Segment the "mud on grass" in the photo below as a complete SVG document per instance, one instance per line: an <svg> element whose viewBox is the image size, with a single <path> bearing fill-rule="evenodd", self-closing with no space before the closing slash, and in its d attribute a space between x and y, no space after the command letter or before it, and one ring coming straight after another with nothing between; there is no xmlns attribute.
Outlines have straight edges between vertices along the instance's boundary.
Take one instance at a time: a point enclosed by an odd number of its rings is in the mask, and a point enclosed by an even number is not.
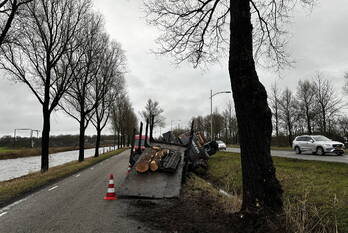
<svg viewBox="0 0 348 233"><path fill-rule="evenodd" d="M229 233L238 232L235 227L238 220L235 214L239 209L241 204L240 199L236 196L227 196L221 193L202 179L196 176L192 176L183 187L182 194L179 200L159 200L155 201L145 200L135 200L132 205L135 207L134 213L129 214L135 218L146 224L153 229L160 230L161 232L196 233L211 233L215 232L224 233Z"/></svg>

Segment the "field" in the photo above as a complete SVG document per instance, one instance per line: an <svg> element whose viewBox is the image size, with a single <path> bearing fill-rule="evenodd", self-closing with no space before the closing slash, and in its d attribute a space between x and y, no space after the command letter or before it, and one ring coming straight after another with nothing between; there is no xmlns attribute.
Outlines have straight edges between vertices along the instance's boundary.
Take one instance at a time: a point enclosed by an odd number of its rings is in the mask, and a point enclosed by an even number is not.
<svg viewBox="0 0 348 233"><path fill-rule="evenodd" d="M348 164L320 162L316 161L307 161L275 157L273 158L277 171L277 176L283 186L284 192L284 196L285 210L294 213L296 208L306 209L313 214L316 212L316 217L324 219L333 225L337 224L341 232L348 232ZM205 178L214 184L228 192L233 194L240 195L242 191L241 182L240 154L219 152L209 160L209 168Z"/></svg>
<svg viewBox="0 0 348 233"><path fill-rule="evenodd" d="M17 150L14 149L11 149L6 147L0 147L0 152L1 154L6 153L13 153Z"/></svg>

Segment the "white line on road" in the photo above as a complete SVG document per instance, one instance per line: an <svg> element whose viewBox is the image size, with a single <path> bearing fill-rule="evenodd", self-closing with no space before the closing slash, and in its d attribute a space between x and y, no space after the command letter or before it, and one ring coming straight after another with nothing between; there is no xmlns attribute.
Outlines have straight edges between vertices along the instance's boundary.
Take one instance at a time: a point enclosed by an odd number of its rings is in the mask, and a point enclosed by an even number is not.
<svg viewBox="0 0 348 233"><path fill-rule="evenodd" d="M7 212L2 212L4 213L0 213L0 217L1 217L7 214Z"/></svg>
<svg viewBox="0 0 348 233"><path fill-rule="evenodd" d="M51 191L59 187L57 186L55 186L47 190L50 191Z"/></svg>
<svg viewBox="0 0 348 233"><path fill-rule="evenodd" d="M16 205L17 205L22 202L28 199L28 197L26 198L24 198L13 203L1 209L0 208L0 212L3 212L8 211L8 210Z"/></svg>
<svg viewBox="0 0 348 233"><path fill-rule="evenodd" d="M91 167L90 170L94 170L94 167Z"/></svg>
<svg viewBox="0 0 348 233"><path fill-rule="evenodd" d="M74 177L78 177L82 174L78 174Z"/></svg>

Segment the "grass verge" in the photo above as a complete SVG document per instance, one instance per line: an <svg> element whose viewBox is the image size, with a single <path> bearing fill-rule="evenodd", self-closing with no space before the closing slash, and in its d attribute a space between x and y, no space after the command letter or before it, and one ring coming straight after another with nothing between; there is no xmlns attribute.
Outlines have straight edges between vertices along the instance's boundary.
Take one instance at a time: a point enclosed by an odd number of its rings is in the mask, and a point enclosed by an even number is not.
<svg viewBox="0 0 348 233"><path fill-rule="evenodd" d="M294 150L290 147L278 146L271 146L271 150L275 150L286 151L292 151ZM240 148L240 145L236 144L230 144L228 145L227 146L227 147L232 148Z"/></svg>
<svg viewBox="0 0 348 233"><path fill-rule="evenodd" d="M338 225L339 232L348 232L348 165L339 163L331 163L315 161L308 161L284 158L274 157L273 160L277 170L277 176L283 186L284 196L285 210L293 213L292 217L297 213L296 209L311 208L311 212L317 212L317 218L325 218L329 225ZM219 152L212 157L209 161L209 168L205 178L230 193L240 195L242 191L242 186L240 160L240 154L234 153ZM299 219L303 219L304 214L300 214Z"/></svg>
<svg viewBox="0 0 348 233"><path fill-rule="evenodd" d="M111 157L117 155L126 150L127 149L121 149L103 154L96 158L93 157L85 159L83 162L74 161L58 166L50 168L47 172L43 173L39 172L32 173L18 178L13 179L8 181L0 182L0 207L4 206L9 203L21 197L26 194L30 193L46 185L75 173L81 170L91 166Z"/></svg>
<svg viewBox="0 0 348 233"><path fill-rule="evenodd" d="M0 147L0 160L11 159L21 158L26 157L37 156L41 155L41 149L35 148L21 148L17 149L2 147ZM71 146L69 147L50 147L49 150L49 154L52 154L62 152L70 151L74 150L78 150L80 148L77 146ZM94 144L89 146L86 146L85 149L95 148ZM103 147L102 145L101 148Z"/></svg>

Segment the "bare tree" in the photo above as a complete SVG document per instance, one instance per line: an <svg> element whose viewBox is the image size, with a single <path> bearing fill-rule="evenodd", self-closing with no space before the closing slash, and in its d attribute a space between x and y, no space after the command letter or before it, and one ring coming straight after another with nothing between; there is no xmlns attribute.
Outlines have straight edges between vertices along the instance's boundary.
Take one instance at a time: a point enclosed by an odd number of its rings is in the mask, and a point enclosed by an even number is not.
<svg viewBox="0 0 348 233"><path fill-rule="evenodd" d="M131 137L133 133L133 129L138 127L137 126L137 119L130 101L128 97L125 93L120 93L117 97L112 109L111 118L112 128L113 130L115 135L117 135L118 140L118 147L120 147L124 145L130 143ZM127 143L124 140L128 139Z"/></svg>
<svg viewBox="0 0 348 233"><path fill-rule="evenodd" d="M317 106L316 107L318 112L320 116L319 122L321 131L324 135L327 132L328 121L337 114L338 114L342 106L342 98L338 97L334 88L329 80L323 78L323 74L319 72L315 74L314 82L315 80L315 98Z"/></svg>
<svg viewBox="0 0 348 233"><path fill-rule="evenodd" d="M343 88L346 94L347 92L348 94L348 72L347 72L344 74L345 84Z"/></svg>
<svg viewBox="0 0 348 233"><path fill-rule="evenodd" d="M160 127L164 127L165 122L165 118L162 116L163 110L164 109L160 108L158 101L153 101L152 99L148 99L147 103L146 101L145 109L140 113L144 120L145 121L147 120L145 119L150 119L151 116L154 116L154 122L153 126L154 128L158 126Z"/></svg>
<svg viewBox="0 0 348 233"><path fill-rule="evenodd" d="M272 131L271 112L267 103L267 94L256 73L254 54L257 61L265 64L263 60L257 59L267 57L268 65L280 68L289 63L284 49L286 44L284 25L288 20L291 8L298 2L307 4L312 2L308 0L297 1L293 0L282 1L272 0L179 0L146 0L146 6L149 22L165 31L159 39L161 47L160 53L171 53L179 63L186 60L196 65L217 61L223 52L229 55L229 71L239 129L241 150L241 159L243 174L243 202L241 212L247 214L262 214L278 212L282 211L282 188L276 177L272 159L270 153L270 144Z"/></svg>
<svg viewBox="0 0 348 233"><path fill-rule="evenodd" d="M60 105L64 112L79 122L80 131L79 148L79 160L80 162L84 160L85 131L88 126L96 107L101 99L106 95L108 82L100 73L106 59L109 54L106 54L109 44L109 38L103 33L103 21L101 16L91 12L82 19L83 27L78 36L78 43L81 45L79 50L76 51L74 56L77 60L73 62L77 64L77 68L73 73L73 77L72 84L63 99L64 100ZM99 86L98 95L96 95L94 85L96 82Z"/></svg>
<svg viewBox="0 0 348 233"><path fill-rule="evenodd" d="M271 95L270 97L271 107L274 118L275 123L274 123L276 135L278 138L279 134L279 108L280 92L276 82L274 82L274 83L271 87Z"/></svg>
<svg viewBox="0 0 348 233"><path fill-rule="evenodd" d="M42 148L41 171L47 171L49 166L48 155L50 127L50 118L51 114L71 84L73 66L71 62L73 51L77 49L78 44L74 43L74 36L81 26L80 21L91 5L88 0L62 0L58 1L54 0L37 0L27 4L23 11L23 16L19 18L16 27L21 29L16 31L15 42L2 47L1 62L1 68L9 73L15 79L26 84L38 100L42 106L43 118L42 143Z"/></svg>
<svg viewBox="0 0 348 233"><path fill-rule="evenodd" d="M299 111L300 109L301 114L303 114L306 122L307 130L308 134L312 134L312 125L315 115L315 93L316 93L314 84L307 80L303 81L300 80L298 83L297 93L296 94L299 106Z"/></svg>
<svg viewBox="0 0 348 233"><path fill-rule="evenodd" d="M280 118L282 121L285 127L288 132L288 141L290 146L292 145L293 135L293 131L295 122L297 119L297 110L296 108L297 104L294 98L293 94L289 88L286 88L283 92L281 98L279 102Z"/></svg>
<svg viewBox="0 0 348 233"><path fill-rule="evenodd" d="M8 38L8 34L11 28L13 22L15 18L19 13L19 12L25 5L34 0L1 0L0 3L0 47L4 43L11 41L12 40Z"/></svg>
<svg viewBox="0 0 348 233"><path fill-rule="evenodd" d="M122 91L124 89L124 85L125 61L125 56L120 44L116 42L112 42L107 52L106 57L106 61L102 65L100 77L95 80L94 85L94 101L99 103L95 106L94 113L94 117L91 118L93 124L96 129L97 133L96 145L95 150L95 157L99 157L99 150L102 130L104 129L110 117L112 111L112 107L117 97Z"/></svg>

